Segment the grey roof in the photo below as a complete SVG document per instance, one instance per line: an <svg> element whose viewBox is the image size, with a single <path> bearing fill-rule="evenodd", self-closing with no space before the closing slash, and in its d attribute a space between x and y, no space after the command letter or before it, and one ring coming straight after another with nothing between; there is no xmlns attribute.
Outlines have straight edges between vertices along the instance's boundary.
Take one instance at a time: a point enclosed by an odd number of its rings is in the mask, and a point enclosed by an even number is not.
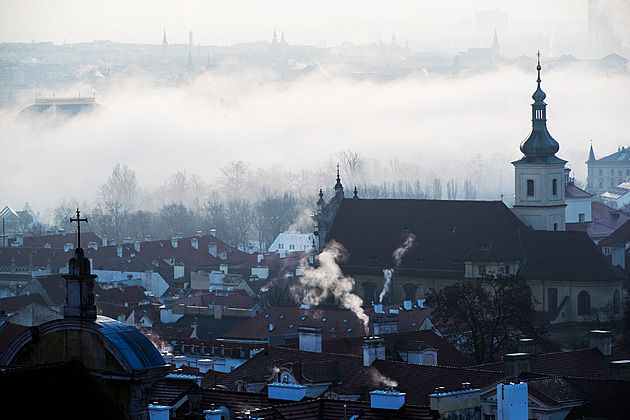
<svg viewBox="0 0 630 420"><path fill-rule="evenodd" d="M160 353L153 343L137 329L133 327L107 317L98 316L96 322L101 332L120 352L133 370L141 370L165 365L166 364Z"/></svg>
<svg viewBox="0 0 630 420"><path fill-rule="evenodd" d="M597 159L593 162L589 159L589 163L630 163L630 148L621 147L618 151L607 156Z"/></svg>

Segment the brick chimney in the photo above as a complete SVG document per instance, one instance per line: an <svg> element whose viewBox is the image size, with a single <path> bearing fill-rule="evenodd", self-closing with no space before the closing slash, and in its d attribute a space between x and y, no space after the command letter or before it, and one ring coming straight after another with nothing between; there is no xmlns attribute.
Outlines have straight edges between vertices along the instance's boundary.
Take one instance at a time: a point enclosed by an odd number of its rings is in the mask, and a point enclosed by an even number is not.
<svg viewBox="0 0 630 420"><path fill-rule="evenodd" d="M177 237L173 237L171 240L171 244L173 248L177 248L178 246L178 239Z"/></svg>
<svg viewBox="0 0 630 420"><path fill-rule="evenodd" d="M504 355L504 377L517 377L523 372L530 372L530 354L526 353L513 353Z"/></svg>
<svg viewBox="0 0 630 420"><path fill-rule="evenodd" d="M611 356L611 335L610 331L596 330L591 330L589 334L589 347L591 348L596 347L600 351L603 356Z"/></svg>
<svg viewBox="0 0 630 420"><path fill-rule="evenodd" d="M208 250L209 254L213 256L213 257L217 257L218 250L217 249L217 243L215 242L210 242L208 245Z"/></svg>
<svg viewBox="0 0 630 420"><path fill-rule="evenodd" d="M363 346L363 363L365 367L371 366L372 363L377 359L386 360L385 343L384 339L377 336L373 336L364 339Z"/></svg>
<svg viewBox="0 0 630 420"><path fill-rule="evenodd" d="M139 253L141 248L141 244L139 240L138 242L137 239L134 243L134 249L136 253Z"/></svg>
<svg viewBox="0 0 630 420"><path fill-rule="evenodd" d="M298 328L299 338L299 349L302 351L316 352L321 353L322 351L322 335L323 335L321 327L316 327L302 326Z"/></svg>
<svg viewBox="0 0 630 420"><path fill-rule="evenodd" d="M191 239L191 247L195 249L198 249L198 239L199 238L195 237Z"/></svg>
<svg viewBox="0 0 630 420"><path fill-rule="evenodd" d="M123 247L122 245L118 245L116 249L117 249L117 256L120 258L122 258L123 254Z"/></svg>

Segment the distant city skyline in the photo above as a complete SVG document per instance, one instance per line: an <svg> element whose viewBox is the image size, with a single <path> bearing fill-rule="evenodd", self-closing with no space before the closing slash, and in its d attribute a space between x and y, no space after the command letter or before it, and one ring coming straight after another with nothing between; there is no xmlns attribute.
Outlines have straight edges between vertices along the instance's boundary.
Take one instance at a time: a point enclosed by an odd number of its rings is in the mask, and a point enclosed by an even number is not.
<svg viewBox="0 0 630 420"><path fill-rule="evenodd" d="M58 44L107 40L118 42L159 44L162 39L162 30L166 27L169 44L184 44L188 42L188 31L193 30L195 44L210 45L224 45L270 39L274 28L285 33L288 43L334 46L346 41L358 43L389 42L393 34L403 43L405 38L429 34L445 36L455 36L474 29L476 11L500 10L507 11L509 22L535 21L587 21L587 0L562 0L551 2L539 0L530 2L487 0L454 0L447 2L422 2L409 0L360 2L356 0L337 2L328 0L312 3L277 0L262 2L247 0L224 2L220 4L198 1L132 1L89 2L74 0L48 2L40 0L4 0L0 6L0 42L51 42Z"/></svg>

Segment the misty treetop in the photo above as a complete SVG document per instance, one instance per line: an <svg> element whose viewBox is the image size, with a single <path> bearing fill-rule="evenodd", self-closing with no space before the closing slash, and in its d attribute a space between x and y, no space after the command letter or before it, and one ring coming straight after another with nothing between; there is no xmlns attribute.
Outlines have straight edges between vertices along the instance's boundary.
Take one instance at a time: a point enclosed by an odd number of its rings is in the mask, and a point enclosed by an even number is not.
<svg viewBox="0 0 630 420"><path fill-rule="evenodd" d="M198 230L207 233L214 229L220 239L235 245L251 241L269 246L278 234L286 230L312 231L312 218L319 189L323 189L325 200L332 196L336 171L339 170L346 196L351 197L356 186L359 198L476 199L477 189L473 178L460 180L451 177L444 181L432 173L428 173L419 165L392 158L385 163L365 159L359 151L340 150L322 167L295 172L285 171L278 167L260 168L243 161L232 161L218 168L220 176L209 182L184 170L168 175L160 185L151 190L139 186L137 172L125 164L116 163L108 179L96 188L96 200L92 203L72 198L62 198L52 211L49 225L41 228L73 230L68 220L78 206L91 217L88 228L100 235L119 242L127 238L143 241L148 236L157 239L170 238L178 234L193 236ZM445 183L446 195L442 192ZM476 162L482 168L484 163Z"/></svg>

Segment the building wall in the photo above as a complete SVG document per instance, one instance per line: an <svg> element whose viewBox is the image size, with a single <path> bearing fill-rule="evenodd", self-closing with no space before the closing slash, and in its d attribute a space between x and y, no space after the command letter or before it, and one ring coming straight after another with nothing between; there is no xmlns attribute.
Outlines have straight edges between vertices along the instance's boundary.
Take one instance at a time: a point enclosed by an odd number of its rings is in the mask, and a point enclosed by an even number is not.
<svg viewBox="0 0 630 420"><path fill-rule="evenodd" d="M523 222L537 230L565 230L565 213L564 162L551 164L533 164L519 163L515 164L515 201L514 212ZM534 181L533 194L529 194L528 181ZM555 180L555 195L552 187Z"/></svg>

